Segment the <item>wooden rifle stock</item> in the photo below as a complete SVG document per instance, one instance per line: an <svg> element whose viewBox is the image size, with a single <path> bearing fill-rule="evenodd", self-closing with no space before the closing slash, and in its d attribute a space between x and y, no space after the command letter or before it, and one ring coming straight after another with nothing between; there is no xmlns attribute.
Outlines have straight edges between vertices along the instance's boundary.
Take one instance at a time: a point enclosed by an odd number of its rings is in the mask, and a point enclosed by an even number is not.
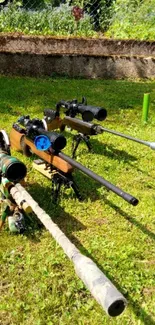
<svg viewBox="0 0 155 325"><path fill-rule="evenodd" d="M44 151L37 150L37 149L32 141L26 137L26 135L22 133L22 134L13 128L12 127L10 134L10 139L11 147L18 151L20 151L26 153L30 152L30 151L35 154L49 164L51 164L51 165L65 173L70 173L74 170L73 169L72 165L68 163L61 158L48 152Z"/></svg>
<svg viewBox="0 0 155 325"><path fill-rule="evenodd" d="M102 126L83 121L77 118L73 118L69 116L66 116L62 119L59 117L52 119L46 117L45 121L46 121L48 131L50 131L55 130L59 128L62 132L64 130L66 126L81 133L85 135L95 135L103 132L102 130ZM48 111L50 111L49 109Z"/></svg>

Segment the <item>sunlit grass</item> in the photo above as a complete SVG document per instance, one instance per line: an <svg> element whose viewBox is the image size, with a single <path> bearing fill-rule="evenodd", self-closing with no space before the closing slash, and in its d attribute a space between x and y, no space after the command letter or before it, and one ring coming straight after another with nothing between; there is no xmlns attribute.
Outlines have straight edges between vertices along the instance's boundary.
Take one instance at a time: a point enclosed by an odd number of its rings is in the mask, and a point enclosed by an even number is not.
<svg viewBox="0 0 155 325"><path fill-rule="evenodd" d="M76 277L73 266L66 256L47 231L35 231L33 236L15 236L10 234L6 225L0 235L0 270L1 274L0 291L0 324L4 325L11 324L37 325L66 324L94 325L107 324L136 324L155 324L155 279L154 275L155 255L154 249L155 231L155 170L154 166L155 152L149 148L107 133L90 138L94 152L88 153L84 143L80 146L77 152L77 160L111 182L138 198L139 202L138 207L133 207L116 195L76 170L75 175L76 181L84 198L84 202L79 202L70 189L62 193L61 199L56 207L50 200L51 186L50 181L32 169L31 160L14 151L12 152L28 166L28 190L32 195L71 240L83 253L92 258L125 296L129 303L128 308L119 318L109 319L101 308L94 300L81 281ZM0 129L5 129L9 132L12 124L22 114L43 118L43 108L54 108L57 102L62 99L70 100L76 98L87 97L88 104L107 107L108 115L106 121L102 122L103 126L146 140L154 141L155 115L155 81L121 81L91 80L60 78L39 79L23 78L9 78L1 76L0 81ZM148 124L141 124L143 93L150 92L151 100ZM72 135L65 132L68 144L64 152L71 155Z"/></svg>

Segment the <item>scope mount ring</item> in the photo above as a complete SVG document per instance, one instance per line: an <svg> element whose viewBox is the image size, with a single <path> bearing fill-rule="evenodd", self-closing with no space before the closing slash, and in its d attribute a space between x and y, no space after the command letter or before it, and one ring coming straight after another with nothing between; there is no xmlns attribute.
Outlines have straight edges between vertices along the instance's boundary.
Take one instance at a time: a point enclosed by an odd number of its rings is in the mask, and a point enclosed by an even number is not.
<svg viewBox="0 0 155 325"><path fill-rule="evenodd" d="M0 130L0 149L1 149L7 152L8 154L9 156L10 154L10 141L8 135L5 130Z"/></svg>

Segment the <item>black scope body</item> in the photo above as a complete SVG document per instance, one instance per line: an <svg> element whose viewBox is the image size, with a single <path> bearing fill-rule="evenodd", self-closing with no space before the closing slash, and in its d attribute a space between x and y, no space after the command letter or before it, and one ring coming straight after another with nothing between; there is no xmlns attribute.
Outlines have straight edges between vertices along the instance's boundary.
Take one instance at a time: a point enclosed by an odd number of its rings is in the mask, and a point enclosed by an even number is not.
<svg viewBox="0 0 155 325"><path fill-rule="evenodd" d="M51 143L52 150L53 148L55 151L59 151L65 148L67 142L65 137L61 134L59 134L53 131L53 132L42 130L44 129L38 129L38 135L43 135L48 137Z"/></svg>
<svg viewBox="0 0 155 325"><path fill-rule="evenodd" d="M66 138L61 134L59 134L55 132L46 131L45 129L45 125L43 121L36 118L35 118L31 120L29 117L30 116L22 116L18 121L21 125L25 126L25 133L27 137L34 141L36 137L40 136L39 140L40 142L40 146L44 146L46 140L44 136L45 136L50 140L52 149L56 150L54 151L59 151L63 149L66 145Z"/></svg>
<svg viewBox="0 0 155 325"><path fill-rule="evenodd" d="M45 125L44 125L43 121L37 118L30 119L30 116L28 115L26 116L21 116L18 120L17 122L23 126L25 127L26 134L28 134L30 129L32 135L33 131L37 130L39 128L45 129Z"/></svg>
<svg viewBox="0 0 155 325"><path fill-rule="evenodd" d="M107 117L107 113L106 109L99 107L95 107L95 106L79 104L78 107L78 112L82 114L82 119L87 122L89 122L93 120L94 119L96 119L100 121L106 120L104 119Z"/></svg>
<svg viewBox="0 0 155 325"><path fill-rule="evenodd" d="M68 101L61 100L56 106L57 111L59 111L61 107L65 108L66 110L66 112L65 112L67 116L74 117L77 115L75 114L81 114L84 121L89 122L93 120L94 119L98 119L96 120L103 121L107 116L107 112L105 108L90 105L86 105L86 101L85 99L80 103L75 99L76 100Z"/></svg>

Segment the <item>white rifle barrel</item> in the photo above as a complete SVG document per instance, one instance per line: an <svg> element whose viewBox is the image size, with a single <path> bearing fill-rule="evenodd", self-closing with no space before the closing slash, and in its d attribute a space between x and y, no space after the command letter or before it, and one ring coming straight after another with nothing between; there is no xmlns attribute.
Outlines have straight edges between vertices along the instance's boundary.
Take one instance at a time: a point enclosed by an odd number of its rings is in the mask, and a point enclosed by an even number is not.
<svg viewBox="0 0 155 325"><path fill-rule="evenodd" d="M127 301L124 297L111 282L103 273L91 259L81 254L79 250L70 241L54 222L53 222L51 218L38 204L22 186L18 182L12 190L11 193L16 202L17 196L17 191L21 195L24 200L30 205L33 211L46 228L54 238L59 245L61 246L65 253L73 263L77 274L84 283L98 303L101 305L108 315L113 317L121 314L127 305Z"/></svg>

